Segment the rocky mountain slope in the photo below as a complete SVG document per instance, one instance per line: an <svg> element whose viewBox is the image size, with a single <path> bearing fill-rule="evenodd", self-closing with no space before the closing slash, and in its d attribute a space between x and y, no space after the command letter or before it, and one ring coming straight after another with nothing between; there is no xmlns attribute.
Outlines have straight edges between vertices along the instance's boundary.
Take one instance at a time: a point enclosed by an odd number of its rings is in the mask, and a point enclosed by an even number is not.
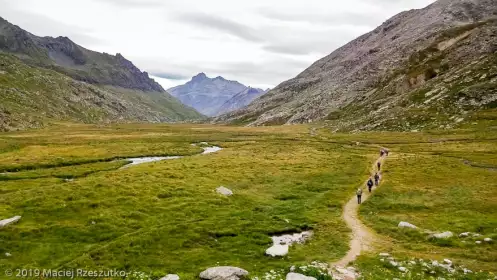
<svg viewBox="0 0 497 280"><path fill-rule="evenodd" d="M201 114L189 107L185 106L169 94L145 72L141 72L138 68L119 54L115 56L94 52L81 47L65 37L38 37L0 18L0 130L7 130L39 126L54 120L63 120L87 122L128 121L145 121L162 122L191 120L203 118Z"/></svg>
<svg viewBox="0 0 497 280"><path fill-rule="evenodd" d="M52 70L39 67L29 66L15 56L0 53L0 131L4 131L43 126L55 121L64 121L90 123L129 122L133 121L154 122L173 122L198 119L201 115L191 108L187 108L177 100L166 93L154 91L150 92L106 86L97 86L76 80Z"/></svg>
<svg viewBox="0 0 497 280"><path fill-rule="evenodd" d="M250 104L252 101L266 93L269 90L264 90L257 88L247 87L246 89L239 93L235 95L221 106L216 114L224 114L244 107Z"/></svg>
<svg viewBox="0 0 497 280"><path fill-rule="evenodd" d="M249 94L242 94L242 92L248 91L248 87L236 81L227 80L222 77L211 78L207 77L205 73L200 73L192 78L190 81L185 84L166 90L170 93L184 104L194 108L203 114L209 116L216 116L222 112L226 112L243 107L248 104L244 104L254 96L253 91ZM241 94L238 98L230 102L229 101L238 94ZM254 89L260 93L265 91L259 89ZM229 104L224 105L227 101ZM240 105L236 104L240 101Z"/></svg>
<svg viewBox="0 0 497 280"><path fill-rule="evenodd" d="M283 83L245 108L222 116L216 120L253 125L297 123L326 120L337 130L395 129L410 130L429 128L450 127L469 121L474 122L478 111L494 115L497 99L497 21L497 0L440 0L423 9L407 11L393 17L374 30L341 47L326 57L318 61L296 77Z"/></svg>
<svg viewBox="0 0 497 280"><path fill-rule="evenodd" d="M119 54L115 56L108 54L95 52L84 48L76 44L66 37L38 37L12 24L0 17L0 50L6 52L15 54L24 61L33 65L45 67L67 75L75 79L95 84L101 84L139 90L164 92L164 89L152 79L151 80L146 72L142 72L129 61Z"/></svg>

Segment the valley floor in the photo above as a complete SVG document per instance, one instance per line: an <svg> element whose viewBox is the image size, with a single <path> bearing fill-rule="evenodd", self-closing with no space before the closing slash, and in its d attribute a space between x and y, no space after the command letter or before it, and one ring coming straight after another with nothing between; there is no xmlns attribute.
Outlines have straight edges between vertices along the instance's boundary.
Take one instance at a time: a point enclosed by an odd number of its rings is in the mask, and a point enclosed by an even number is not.
<svg viewBox="0 0 497 280"><path fill-rule="evenodd" d="M446 132L333 134L327 130L305 126L291 126L251 128L199 125L131 125L95 126L63 124L45 129L0 134L0 220L19 215L23 218L17 223L0 229L0 267L5 269L28 268L63 269L67 268L112 269L141 272L156 278L173 272L185 279L195 279L204 268L221 265L237 266L248 270L251 276L263 276L270 271L287 271L293 265L301 266L313 262L332 263L344 257L349 249L350 230L342 218L343 207L368 176L381 147L388 147L392 152L385 164L383 185L360 207L359 218L375 233L375 243L355 263L366 279L390 279L398 276L399 271L378 259L378 253L387 252L400 259L421 258L440 261L448 258L475 271L497 272L497 247L495 242L476 244L474 240L456 237L463 232L473 232L497 241L497 129L444 131ZM312 230L314 237L302 245L292 245L286 258L273 258L263 255L272 244L271 235ZM421 231L400 229L396 226L402 220L434 232L451 230L457 236L443 241L431 239ZM128 162L124 159L146 156L186 156L179 159L142 164L121 169ZM218 153L200 155L203 147L190 144L202 142L223 147ZM225 197L215 192L220 185L233 190L234 196ZM476 276L465 276L459 279L489 279Z"/></svg>

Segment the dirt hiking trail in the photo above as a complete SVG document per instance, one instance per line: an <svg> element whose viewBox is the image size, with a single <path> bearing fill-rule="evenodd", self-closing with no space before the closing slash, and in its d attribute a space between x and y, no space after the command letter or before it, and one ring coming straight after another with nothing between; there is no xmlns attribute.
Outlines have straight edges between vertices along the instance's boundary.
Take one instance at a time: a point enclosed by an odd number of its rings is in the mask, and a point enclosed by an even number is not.
<svg viewBox="0 0 497 280"><path fill-rule="evenodd" d="M349 263L353 261L360 255L361 251L366 251L370 249L376 237L372 230L365 226L360 220L358 216L358 211L360 206L357 201L357 197L355 194L347 203L344 207L343 214L343 218L347 225L352 231L352 238L350 242L350 248L345 257L332 264L332 266L341 267L346 267ZM373 188L372 193L368 191L364 184L360 186L363 187L362 202L365 202L375 190L377 187L381 186L381 178L380 180L380 185ZM382 156L375 161L371 170L371 176L373 176L377 170L377 163L380 162L382 167L387 156Z"/></svg>

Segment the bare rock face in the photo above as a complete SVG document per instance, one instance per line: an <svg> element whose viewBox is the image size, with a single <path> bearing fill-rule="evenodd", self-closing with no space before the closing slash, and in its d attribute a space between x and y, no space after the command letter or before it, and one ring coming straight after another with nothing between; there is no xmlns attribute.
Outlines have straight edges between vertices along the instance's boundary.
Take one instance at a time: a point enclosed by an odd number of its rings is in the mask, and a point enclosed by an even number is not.
<svg viewBox="0 0 497 280"><path fill-rule="evenodd" d="M200 277L201 279L210 280L236 280L245 279L248 274L250 274L245 270L240 268L227 266L222 266L220 267L215 267L209 268L206 270L200 273Z"/></svg>
<svg viewBox="0 0 497 280"><path fill-rule="evenodd" d="M394 16L369 33L363 35L316 62L296 77L284 82L243 109L221 116L216 121L244 123L250 126L280 124L304 123L326 119L334 122L338 129L346 128L351 129L371 130L378 128L399 128L394 119L408 111L411 105L413 109L436 108L442 106L439 101L451 93L451 88L461 91L459 80L468 75L463 68L474 62L487 63L481 67L473 65L478 74L490 73L479 82L492 83L493 69L490 65L495 64L493 55L497 47L496 31L497 1L489 0L440 0L423 9L406 11ZM495 91L489 91L484 98L470 98L484 106L496 100ZM434 99L424 104L430 97L421 95L435 89ZM417 116L417 123L434 121ZM411 125L403 119L402 129L406 129ZM466 81L466 87L477 83L473 77L473 81ZM455 112L463 113L452 105ZM453 77L454 81L443 81ZM456 122L448 120L443 124ZM444 90L441 86L451 86ZM446 97L445 102L453 101ZM463 104L469 104L474 101L468 101ZM448 116L449 112L441 112ZM419 127L411 127L410 131Z"/></svg>

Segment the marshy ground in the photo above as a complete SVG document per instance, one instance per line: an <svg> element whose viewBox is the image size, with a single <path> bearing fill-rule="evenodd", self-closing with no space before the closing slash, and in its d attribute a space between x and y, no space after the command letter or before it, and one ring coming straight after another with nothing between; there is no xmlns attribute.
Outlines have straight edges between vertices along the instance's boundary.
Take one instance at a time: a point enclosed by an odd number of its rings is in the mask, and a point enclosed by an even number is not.
<svg viewBox="0 0 497 280"><path fill-rule="evenodd" d="M344 206L368 176L382 146L388 147L392 152L384 166L382 186L360 207L358 218L373 231L374 243L355 263L362 271L385 277L393 275L375 256L383 250L399 257L449 258L474 270L497 271L497 247L495 243L478 244L457 237L449 240L433 241L419 232L396 228L399 221L408 221L422 228L434 231L475 232L497 240L497 173L493 168L497 166L497 129L444 131L446 132L333 134L323 129L314 129L311 136L309 126L291 126L251 128L199 125L137 125L108 126L60 125L46 129L0 134L0 220L21 214L22 218L17 224L0 229L0 268L106 268L145 272L149 275L162 276L168 273L177 273L184 279L194 278L205 268L220 265L240 266L254 276L316 261L332 263L344 257L349 249L350 230L342 218ZM286 258L272 258L263 254L272 243L271 236L313 229L313 238L302 245L292 245ZM123 169L127 159L146 156L187 156L179 159L142 164ZM191 144L202 142L220 146L224 150L201 156L202 148ZM220 196L214 189L224 185L235 192L231 197Z"/></svg>

